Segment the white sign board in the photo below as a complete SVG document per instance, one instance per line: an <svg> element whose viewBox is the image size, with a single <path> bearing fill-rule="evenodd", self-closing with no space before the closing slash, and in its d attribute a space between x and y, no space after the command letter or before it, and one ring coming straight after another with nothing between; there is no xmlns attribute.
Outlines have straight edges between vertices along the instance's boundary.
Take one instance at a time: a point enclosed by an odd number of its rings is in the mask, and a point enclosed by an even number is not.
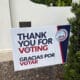
<svg viewBox="0 0 80 80"><path fill-rule="evenodd" d="M67 49L69 34L70 30L70 26L69 25L65 25L63 26L50 26L38 27L22 28L13 28L11 31L12 35L13 47L13 53L14 65L15 71L23 70L28 69L40 67L49 66L59 64L63 64L66 60Z"/></svg>

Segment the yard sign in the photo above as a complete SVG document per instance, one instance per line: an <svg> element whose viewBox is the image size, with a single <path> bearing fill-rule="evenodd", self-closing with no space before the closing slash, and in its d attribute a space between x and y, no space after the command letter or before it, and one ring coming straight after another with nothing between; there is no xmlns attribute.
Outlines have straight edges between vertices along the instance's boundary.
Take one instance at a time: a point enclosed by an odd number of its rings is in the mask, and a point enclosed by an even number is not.
<svg viewBox="0 0 80 80"><path fill-rule="evenodd" d="M63 64L66 60L67 51L68 43L69 36L70 30L70 26L68 25L64 25L62 26L46 26L25 28L12 28L11 31L12 35L13 51L14 67L15 71L17 71L22 70L35 68L40 67L49 66L59 64Z"/></svg>

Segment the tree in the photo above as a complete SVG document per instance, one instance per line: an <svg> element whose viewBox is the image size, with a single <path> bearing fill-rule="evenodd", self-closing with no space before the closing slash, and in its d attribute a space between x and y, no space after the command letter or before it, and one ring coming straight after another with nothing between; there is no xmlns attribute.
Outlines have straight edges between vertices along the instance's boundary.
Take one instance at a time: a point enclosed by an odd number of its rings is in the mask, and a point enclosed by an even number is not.
<svg viewBox="0 0 80 80"><path fill-rule="evenodd" d="M70 43L68 57L67 62L64 67L65 71L64 78L64 80L80 80L80 2L79 4L77 3L73 3L72 6L72 10L71 10L74 14L76 16L70 19L69 20L70 26L71 24L71 29L72 35L70 39Z"/></svg>
<svg viewBox="0 0 80 80"><path fill-rule="evenodd" d="M44 4L48 6L52 5L53 6L70 6L72 2L72 0L30 0L33 2L40 4Z"/></svg>

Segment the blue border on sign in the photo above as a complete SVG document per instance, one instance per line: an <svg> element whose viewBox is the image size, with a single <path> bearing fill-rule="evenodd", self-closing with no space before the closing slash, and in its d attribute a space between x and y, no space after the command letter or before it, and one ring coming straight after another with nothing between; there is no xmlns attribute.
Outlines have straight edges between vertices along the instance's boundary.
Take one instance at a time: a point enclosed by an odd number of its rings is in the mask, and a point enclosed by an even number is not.
<svg viewBox="0 0 80 80"><path fill-rule="evenodd" d="M70 25L62 25L57 27L58 30L62 29L66 29L68 33L68 35L67 39L61 42L60 43L60 47L62 59L63 64L65 62L66 62L67 55L67 51L69 39L70 33Z"/></svg>

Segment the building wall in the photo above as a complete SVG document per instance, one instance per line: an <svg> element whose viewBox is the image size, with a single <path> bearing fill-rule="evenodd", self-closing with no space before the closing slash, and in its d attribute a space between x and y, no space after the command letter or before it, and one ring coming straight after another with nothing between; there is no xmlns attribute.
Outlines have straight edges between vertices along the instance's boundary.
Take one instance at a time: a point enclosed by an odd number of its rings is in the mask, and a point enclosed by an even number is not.
<svg viewBox="0 0 80 80"><path fill-rule="evenodd" d="M0 50L9 49L11 48L10 40L11 42L10 37L10 35L9 30L10 32L9 28L11 27L10 17L9 6L9 1L7 0L0 0Z"/></svg>
<svg viewBox="0 0 80 80"><path fill-rule="evenodd" d="M70 11L71 7L50 7L46 6L33 3L29 0L23 0L25 1L21 0L0 0L0 11L1 9L0 14L0 29L1 27L0 32L0 50L11 50L12 48L11 41L10 28L13 27L19 27L19 22L25 21L23 22L31 21L32 26L37 26L52 25L59 25L68 24L67 18L73 16L73 15Z"/></svg>
<svg viewBox="0 0 80 80"><path fill-rule="evenodd" d="M36 26L51 25L57 25L64 24L68 24L67 18L72 16L72 13L70 11L71 7L49 7L45 5L43 5L39 4L41 5L33 3L29 0L23 0L25 1L21 0L10 0L11 14L12 19L13 27L18 27L19 26L19 22L22 21L27 21L25 22L30 21L32 22L32 26Z"/></svg>

